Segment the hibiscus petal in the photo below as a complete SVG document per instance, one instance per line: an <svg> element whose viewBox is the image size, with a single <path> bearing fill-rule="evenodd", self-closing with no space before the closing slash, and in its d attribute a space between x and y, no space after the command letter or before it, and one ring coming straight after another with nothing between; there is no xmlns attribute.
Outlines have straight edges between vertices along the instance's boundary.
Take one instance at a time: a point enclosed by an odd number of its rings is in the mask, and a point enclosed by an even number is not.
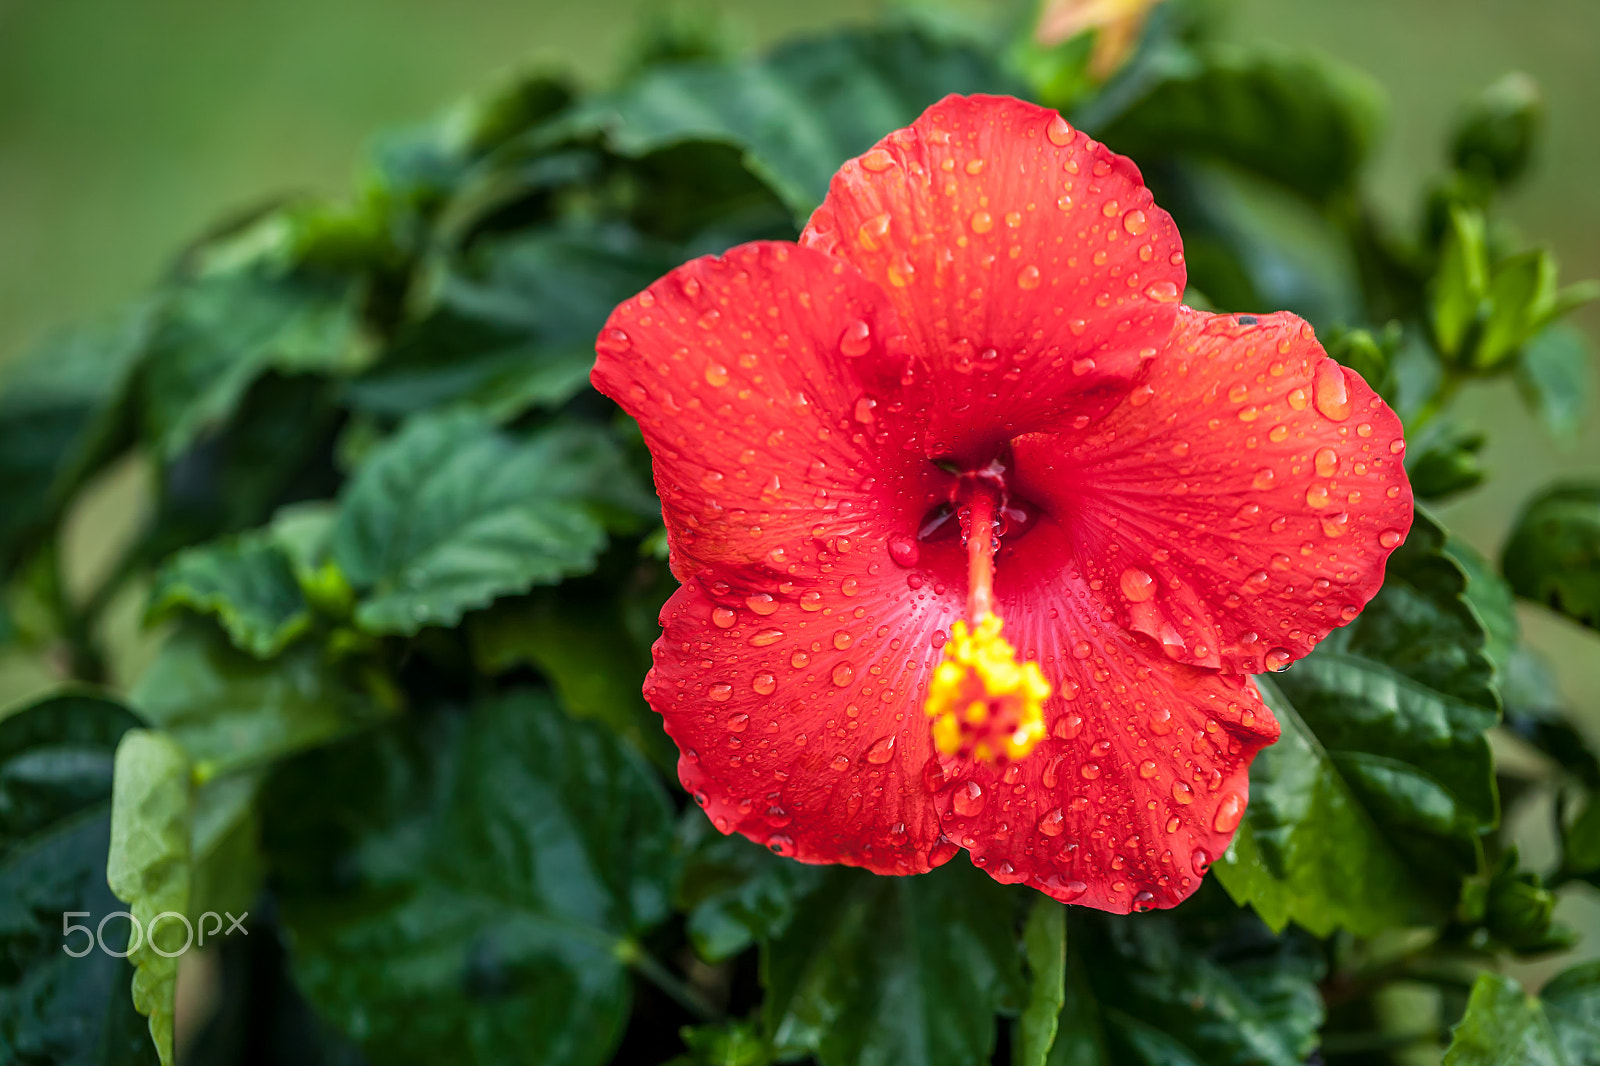
<svg viewBox="0 0 1600 1066"><path fill-rule="evenodd" d="M894 513L894 499L869 501L864 481L890 476L909 488L939 478L939 470L909 454L883 428L898 410L891 397L905 364L898 318L882 292L844 262L792 244L758 242L686 263L616 309L599 337L593 383L638 421L653 457L655 479L669 533L673 573L682 581L710 565L740 570L748 592L763 592L837 537L872 537L883 560L890 527L915 529L922 512Z"/></svg>
<svg viewBox="0 0 1600 1066"><path fill-rule="evenodd" d="M1071 553L1105 612L1179 661L1249 673L1280 669L1304 655L1332 629L1351 620L1381 586L1385 560L1411 527L1412 495L1401 460L1404 446L1399 419L1358 375L1328 358L1305 322L1290 314L1221 317L1184 309L1170 344L1151 365L1148 377L1106 418L1082 432L1029 435L1013 442L1017 491L1038 503L1067 533Z"/></svg>
<svg viewBox="0 0 1600 1066"><path fill-rule="evenodd" d="M1002 597L1001 611L1024 656L1036 657L1057 691L1046 708L1049 733L1029 757L1002 770L986 765L946 761L949 779L934 797L947 835L970 851L974 862L1001 882L1028 882L1057 899L1121 913L1177 905L1197 888L1208 864L1226 850L1247 805L1249 764L1259 750L1278 737L1278 725L1250 680L1170 662L1117 631L1083 619L1081 597L1069 596L1071 578L1044 589Z"/></svg>
<svg viewBox="0 0 1600 1066"><path fill-rule="evenodd" d="M848 553L827 555L804 597L745 596L711 570L702 571L668 600L644 693L680 749L679 778L722 832L738 832L780 853L808 862L841 862L888 874L921 873L950 859L957 849L941 842L938 818L921 776L933 750L921 702L950 618L959 616L959 594L908 589L905 579L887 576L874 555Z"/></svg>
<svg viewBox="0 0 1600 1066"><path fill-rule="evenodd" d="M844 163L800 241L849 261L885 290L912 335L925 416L925 449L931 454L978 455L1013 435L1096 414L1094 399L1114 400L1168 335L1186 282L1181 242L1169 214L1155 206L1135 164L1070 128L1055 111L1005 97L951 96L929 108L911 127L894 132L861 157Z"/></svg>

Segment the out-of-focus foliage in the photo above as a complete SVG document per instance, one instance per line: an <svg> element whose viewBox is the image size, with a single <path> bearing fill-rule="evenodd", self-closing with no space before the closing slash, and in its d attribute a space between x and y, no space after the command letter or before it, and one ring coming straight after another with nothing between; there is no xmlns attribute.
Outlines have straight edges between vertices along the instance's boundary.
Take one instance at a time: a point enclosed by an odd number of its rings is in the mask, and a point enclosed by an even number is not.
<svg viewBox="0 0 1600 1066"><path fill-rule="evenodd" d="M1482 483L1485 431L1456 422L1450 406L1467 383L1511 381L1554 435L1571 435L1588 413L1588 342L1562 318L1593 294L1503 225L1499 197L1536 159L1540 97L1526 77L1496 83L1439 140L1441 165L1413 234L1383 225L1362 191L1385 106L1371 80L1304 49L1234 48L1212 40L1207 4L1166 0L1119 68L1090 31L1053 47L904 22L855 29L741 56L693 20L665 22L617 84L589 93L547 73L512 78L432 123L382 137L348 200L279 202L201 238L139 304L44 343L0 387L0 640L32 647L80 683L106 680L105 618L119 594L148 580L147 616L161 647L126 699L74 690L0 717L0 1058L21 1062L144 1063L170 1058L175 997L168 926L130 957L64 955L58 914L69 913L251 911L251 935L223 947L222 1001L189 1062L483 1063L966 1064L1009 1055L1016 1064L1407 1062L1430 1047L1457 1062L1591 1060L1593 973L1575 969L1531 1000L1492 971L1499 961L1569 947L1552 909L1562 884L1600 881L1600 767L1520 637L1515 596L1594 627L1600 596L1600 486L1560 484L1531 499L1498 571L1423 513L1368 610L1263 689L1285 733L1255 764L1247 820L1204 891L1171 914L1117 917L1072 911L959 863L907 880L801 865L712 830L672 775L676 751L638 694L670 578L640 435L586 384L594 337L610 308L680 261L754 238L793 238L838 165L948 92L1008 92L1042 99L1137 161L1184 235L1193 304L1297 311L1404 416L1418 498L1455 498ZM149 518L95 588L70 592L58 548L64 515L94 477L131 454L156 470ZM1559 796L1561 853L1553 868L1528 868L1504 829L1503 808L1538 788ZM1488 738L1498 723L1550 763L1538 781L1497 772ZM1396 1020L1387 997L1420 984L1438 991L1426 1016Z"/></svg>

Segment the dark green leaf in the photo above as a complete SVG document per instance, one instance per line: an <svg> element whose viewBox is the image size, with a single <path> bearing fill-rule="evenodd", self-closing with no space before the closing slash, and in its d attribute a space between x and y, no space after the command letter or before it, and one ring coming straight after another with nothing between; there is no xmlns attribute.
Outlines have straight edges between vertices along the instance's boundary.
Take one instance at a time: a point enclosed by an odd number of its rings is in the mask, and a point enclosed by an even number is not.
<svg viewBox="0 0 1600 1066"><path fill-rule="evenodd" d="M679 754L663 730L660 717L643 701L642 684L651 663L649 647L635 642L626 627L616 591L598 582L568 582L558 587L499 604L470 618L468 630L476 663L483 672L496 675L519 665L533 665L551 682L564 708L578 717L597 719L635 745L665 772L673 773Z"/></svg>
<svg viewBox="0 0 1600 1066"><path fill-rule="evenodd" d="M1463 878L1478 869L1478 834L1497 823L1498 805L1486 732L1497 720L1499 707L1482 624L1465 599L1468 578L1444 552L1445 533L1420 511L1406 542L1390 559L1384 588L1355 621L1333 633L1310 655L1283 674L1258 682L1283 727L1283 737L1252 764L1251 802L1234 844L1215 869L1235 900L1249 903L1278 930L1291 920L1322 936L1341 926L1362 935L1440 917L1454 904Z"/></svg>
<svg viewBox="0 0 1600 1066"><path fill-rule="evenodd" d="M1600 964L1590 963L1566 971L1545 986L1542 1000L1526 995L1516 981L1496 974L1482 973L1473 986L1464 1017L1453 1030L1451 1042L1443 1061L1445 1066L1580 1066L1600 1061Z"/></svg>
<svg viewBox="0 0 1600 1066"><path fill-rule="evenodd" d="M1316 201L1348 188L1373 147L1384 119L1384 93L1367 75L1310 52L1295 52L1263 46L1243 47L1217 44L1191 49L1170 48L1155 56L1139 72L1085 107L1079 117L1084 127L1115 149L1142 161L1180 153L1219 159L1282 184Z"/></svg>
<svg viewBox="0 0 1600 1066"><path fill-rule="evenodd" d="M1437 423L1439 430L1428 435L1407 459L1407 469L1416 498L1430 502L1445 499L1469 490L1482 483L1487 474L1479 456L1487 441L1487 436L1481 432L1461 431Z"/></svg>
<svg viewBox="0 0 1600 1066"><path fill-rule="evenodd" d="M1565 325L1556 325L1544 330L1523 347L1518 362L1518 383L1526 404L1540 419L1549 432L1560 439L1570 439L1577 433L1589 411L1594 391L1591 349L1587 337L1578 329Z"/></svg>
<svg viewBox="0 0 1600 1066"><path fill-rule="evenodd" d="M292 275L280 276L260 270L242 270L195 280L168 294L151 343L143 386L144 431L165 459L179 454L201 431L227 420L253 381L267 371L349 373L359 369L369 356L360 321L360 286L348 281Z"/></svg>
<svg viewBox="0 0 1600 1066"><path fill-rule="evenodd" d="M97 325L80 328L43 341L6 370L0 403L0 501L0 574L10 569L14 554L25 540L42 535L75 489L109 457L123 428L123 400L128 378L144 349L148 317L143 307L136 307Z"/></svg>
<svg viewBox="0 0 1600 1066"><path fill-rule="evenodd" d="M287 554L270 534L258 532L184 551L170 560L157 575L148 612L152 621L183 610L215 615L236 646L262 659L274 657L310 627L312 616Z"/></svg>
<svg viewBox="0 0 1600 1066"><path fill-rule="evenodd" d="M1449 535L1443 553L1458 565L1468 581L1462 597L1472 608L1483 626L1485 635L1484 651L1494 668L1497 686L1512 669L1512 661L1521 643L1521 628L1516 615L1514 594L1507 583L1495 571L1492 563L1472 546L1456 536Z"/></svg>
<svg viewBox="0 0 1600 1066"><path fill-rule="evenodd" d="M671 870L671 807L643 761L603 730L569 718L541 693L525 693L478 705L467 714L420 715L366 739L310 755L282 770L264 796L265 842L293 943L296 980L328 1019L361 1044L373 1062L491 1064L516 1061L565 1066L606 1062L628 1016L629 980L624 960L637 952L637 939L666 916Z"/></svg>
<svg viewBox="0 0 1600 1066"><path fill-rule="evenodd" d="M702 61L653 67L620 91L582 106L563 125L568 136L602 131L609 149L626 156L643 156L675 144L696 141L723 142L743 149L745 165L776 192L801 223L822 200L833 174L844 160L864 152L889 131L909 125L924 109L950 93L1019 91L978 48L915 28L861 30L789 44L763 58L728 64Z"/></svg>
<svg viewBox="0 0 1600 1066"><path fill-rule="evenodd" d="M693 808L684 815L682 832L686 856L675 893L675 904L688 914L688 934L699 956L712 963L738 955L757 941L783 936L793 919L800 901L819 888L828 876L825 868L784 859L739 835L723 836L713 829L704 813Z"/></svg>
<svg viewBox="0 0 1600 1066"><path fill-rule="evenodd" d="M381 365L350 386L350 397L357 406L378 413L403 415L448 404L473 407L501 421L532 407L557 407L586 386L594 358L594 340L614 307L678 264L677 252L644 240L625 228L612 226L526 231L479 242L468 257L444 277L434 311L405 335Z"/></svg>
<svg viewBox="0 0 1600 1066"><path fill-rule="evenodd" d="M653 514L658 505L630 473L612 436L595 427L565 424L522 439L497 430L481 416L463 414L418 418L378 449L357 472L343 498L331 555L351 584L363 594L355 617L368 632L414 634L427 625L454 625L467 610L488 605L494 599L590 571L606 543L606 517Z"/></svg>
<svg viewBox="0 0 1600 1066"><path fill-rule="evenodd" d="M113 892L127 905L144 936L129 960L136 966L131 988L135 1009L149 1018L149 1030L163 1066L173 1066L178 957L191 945L192 928L183 919L188 916L191 881L190 849L192 825L191 772L185 752L173 739L156 731L136 729L123 734L116 751L110 840L106 877Z"/></svg>
<svg viewBox="0 0 1600 1066"><path fill-rule="evenodd" d="M261 661L232 647L222 634L202 624L190 624L172 636L132 691L132 703L150 720L172 734L185 747L200 782L239 768L260 765L371 725L384 714L378 703L361 695L313 644L301 644L270 661Z"/></svg>
<svg viewBox="0 0 1600 1066"><path fill-rule="evenodd" d="M0 718L0 1061L42 1066L144 1066L158 1062L145 1020L136 1013L127 987L132 971L125 962L100 950L98 944L83 953L101 919L122 908L106 884L114 751L120 736L140 724L135 716L113 701L85 695L51 697ZM107 921L103 931L106 947L119 952L126 947L129 926L125 918ZM67 923L89 926L89 933L63 934L63 914Z"/></svg>
<svg viewBox="0 0 1600 1066"><path fill-rule="evenodd" d="M1323 1011L1317 984L1324 972L1319 950L1300 936L1272 937L1249 916L1236 916L1219 928L1184 928L1176 915L1152 915L1136 921L1109 919L1077 914L1069 924L1066 995L1057 1038L1047 1061L1050 1066L1299 1066L1315 1048Z"/></svg>
<svg viewBox="0 0 1600 1066"><path fill-rule="evenodd" d="M1030 984L1027 1002L1017 1023L1013 1046L1013 1066L1045 1066L1057 1035L1065 999L1066 929L1066 907L1041 893L1032 901L1024 931L1023 946Z"/></svg>
<svg viewBox="0 0 1600 1066"><path fill-rule="evenodd" d="M803 900L785 932L764 947L762 969L767 995L763 1008L766 1028L781 1057L812 1052L823 1066L887 1062L915 1066L958 1066L987 1061L995 1044L995 1010L1018 1005L1025 995L1018 963L1014 925L1016 896L967 862L955 862L923 876L879 877L856 870L831 869L822 886Z"/></svg>
<svg viewBox="0 0 1600 1066"><path fill-rule="evenodd" d="M1565 482L1546 489L1524 506L1500 559L1503 572L1517 595L1540 603L1591 628L1600 630L1600 482Z"/></svg>

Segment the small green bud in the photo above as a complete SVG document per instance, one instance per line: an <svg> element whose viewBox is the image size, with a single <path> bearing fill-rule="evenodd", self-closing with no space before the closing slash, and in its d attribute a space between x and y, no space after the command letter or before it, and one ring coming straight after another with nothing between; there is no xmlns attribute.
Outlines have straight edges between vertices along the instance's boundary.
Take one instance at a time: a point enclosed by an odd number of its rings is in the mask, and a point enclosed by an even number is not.
<svg viewBox="0 0 1600 1066"><path fill-rule="evenodd" d="M1536 82L1526 74L1512 72L1494 83L1469 105L1454 134L1451 150L1453 165L1463 172L1488 178L1500 186L1509 185L1525 172L1543 127L1544 111L1542 96Z"/></svg>

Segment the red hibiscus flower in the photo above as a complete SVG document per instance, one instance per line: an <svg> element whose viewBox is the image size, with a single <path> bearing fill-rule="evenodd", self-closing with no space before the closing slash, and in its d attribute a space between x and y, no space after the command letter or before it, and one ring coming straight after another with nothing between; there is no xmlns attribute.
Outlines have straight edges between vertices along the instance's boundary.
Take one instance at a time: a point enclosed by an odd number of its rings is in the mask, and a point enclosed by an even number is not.
<svg viewBox="0 0 1600 1066"><path fill-rule="evenodd" d="M600 338L593 383L638 420L653 457L679 591L666 604L645 693L681 750L680 778L715 823L803 861L850 863L888 875L927 872L963 848L998 881L1030 883L1057 899L1121 912L1181 902L1231 839L1246 806L1249 762L1279 731L1248 675L1285 667L1358 612L1380 585L1385 559L1409 529L1412 506L1398 419L1359 377L1329 360L1306 324L1290 314L1214 316L1179 306L1187 277L1179 236L1132 163L1070 128L1057 113L1004 97L949 97L842 168L798 243L758 242L687 263L616 309Z"/></svg>

